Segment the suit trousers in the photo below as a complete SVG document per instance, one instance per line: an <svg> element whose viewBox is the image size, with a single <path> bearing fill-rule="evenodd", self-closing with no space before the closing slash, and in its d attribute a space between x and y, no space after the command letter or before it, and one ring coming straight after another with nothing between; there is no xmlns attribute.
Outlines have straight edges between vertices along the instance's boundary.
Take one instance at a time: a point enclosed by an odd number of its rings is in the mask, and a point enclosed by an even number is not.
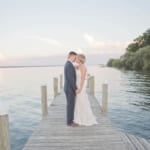
<svg viewBox="0 0 150 150"><path fill-rule="evenodd" d="M76 97L75 93L70 93L72 92L68 93L70 92L65 92L67 101L67 107L66 105L67 109L67 124L69 124L73 123L74 117L74 113L75 101L75 97Z"/></svg>

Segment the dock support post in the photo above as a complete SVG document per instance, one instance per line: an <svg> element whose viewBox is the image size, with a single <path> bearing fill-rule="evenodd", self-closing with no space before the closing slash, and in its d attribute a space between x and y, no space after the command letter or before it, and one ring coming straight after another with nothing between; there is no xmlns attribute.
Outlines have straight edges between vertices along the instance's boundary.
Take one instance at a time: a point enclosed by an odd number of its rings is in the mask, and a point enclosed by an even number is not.
<svg viewBox="0 0 150 150"><path fill-rule="evenodd" d="M94 95L95 87L95 80L94 76L91 76L89 79L89 90L90 94L94 96L95 94Z"/></svg>
<svg viewBox="0 0 150 150"><path fill-rule="evenodd" d="M54 96L55 98L58 94L58 78L53 78L53 82L54 90Z"/></svg>
<svg viewBox="0 0 150 150"><path fill-rule="evenodd" d="M102 111L104 112L108 112L108 84L103 84L102 87Z"/></svg>
<svg viewBox="0 0 150 150"><path fill-rule="evenodd" d="M60 92L63 87L63 76L64 75L60 74Z"/></svg>
<svg viewBox="0 0 150 150"><path fill-rule="evenodd" d="M0 113L0 150L10 150L10 140L9 137L10 139L9 134L9 121L8 114L3 114L1 115Z"/></svg>
<svg viewBox="0 0 150 150"><path fill-rule="evenodd" d="M43 85L45 86L41 86L41 93L42 107L42 116L44 117L48 114L48 110L47 99L47 86Z"/></svg>
<svg viewBox="0 0 150 150"><path fill-rule="evenodd" d="M89 88L89 86L90 74L88 74L87 77L87 88Z"/></svg>

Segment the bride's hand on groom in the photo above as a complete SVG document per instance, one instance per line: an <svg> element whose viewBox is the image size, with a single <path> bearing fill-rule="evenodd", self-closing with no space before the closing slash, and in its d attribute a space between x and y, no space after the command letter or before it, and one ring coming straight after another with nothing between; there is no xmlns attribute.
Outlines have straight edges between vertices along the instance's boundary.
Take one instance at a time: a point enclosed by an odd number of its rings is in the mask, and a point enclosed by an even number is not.
<svg viewBox="0 0 150 150"><path fill-rule="evenodd" d="M79 94L81 91L81 89L77 89L76 92L76 94Z"/></svg>

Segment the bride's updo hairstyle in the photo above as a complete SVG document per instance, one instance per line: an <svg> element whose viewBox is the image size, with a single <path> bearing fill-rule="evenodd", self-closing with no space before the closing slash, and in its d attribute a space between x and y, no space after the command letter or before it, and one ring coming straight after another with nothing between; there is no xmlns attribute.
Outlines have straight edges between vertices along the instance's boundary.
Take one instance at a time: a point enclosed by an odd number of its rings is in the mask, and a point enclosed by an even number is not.
<svg viewBox="0 0 150 150"><path fill-rule="evenodd" d="M86 58L84 54L78 54L77 56L80 62L84 64L86 60Z"/></svg>

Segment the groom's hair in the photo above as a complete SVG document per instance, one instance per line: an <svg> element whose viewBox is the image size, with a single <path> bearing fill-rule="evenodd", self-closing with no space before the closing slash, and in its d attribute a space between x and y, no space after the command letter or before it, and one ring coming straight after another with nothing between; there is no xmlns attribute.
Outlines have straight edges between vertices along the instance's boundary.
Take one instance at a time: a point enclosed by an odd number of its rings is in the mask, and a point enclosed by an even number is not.
<svg viewBox="0 0 150 150"><path fill-rule="evenodd" d="M71 55L77 55L77 53L73 51L70 51L69 53L69 57Z"/></svg>

